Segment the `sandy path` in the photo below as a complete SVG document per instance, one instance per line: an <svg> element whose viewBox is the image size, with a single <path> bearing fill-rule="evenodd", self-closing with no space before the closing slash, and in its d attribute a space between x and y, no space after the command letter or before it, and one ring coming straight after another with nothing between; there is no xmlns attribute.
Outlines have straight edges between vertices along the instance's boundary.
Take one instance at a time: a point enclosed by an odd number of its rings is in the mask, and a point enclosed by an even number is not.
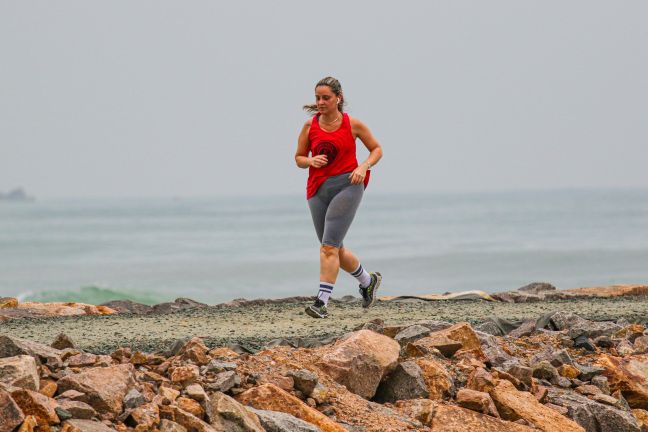
<svg viewBox="0 0 648 432"><path fill-rule="evenodd" d="M453 322L466 321L476 324L493 315L504 318L518 320L529 318L536 318L545 313L560 310L573 311L587 318L597 320L615 320L622 317L634 322L648 322L648 298L626 297L613 299L576 300L522 304L476 301L396 302L380 302L368 311L363 311L358 302L345 304L337 303L329 307L330 315L329 319L315 320L305 315L303 311L307 303L246 306L235 308L211 307L161 315L125 315L69 317L21 320L13 320L0 324L0 334L10 335L50 344L61 331L69 335L78 347L94 352L109 352L120 345L146 351L154 351L166 348L176 339L188 336L203 336L208 346L221 346L234 341L253 348L259 348L270 340L278 338L321 338L340 335L374 318L382 318L387 325L413 322L422 319L435 319Z"/></svg>

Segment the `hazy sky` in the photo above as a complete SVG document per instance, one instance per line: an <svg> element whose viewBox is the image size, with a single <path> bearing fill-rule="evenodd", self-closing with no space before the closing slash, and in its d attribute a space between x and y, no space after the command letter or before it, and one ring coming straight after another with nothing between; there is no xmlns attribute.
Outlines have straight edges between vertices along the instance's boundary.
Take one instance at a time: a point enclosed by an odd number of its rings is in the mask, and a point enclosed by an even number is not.
<svg viewBox="0 0 648 432"><path fill-rule="evenodd" d="M95 1L42 1L0 0L0 192L20 185L38 197L81 196L181 196L232 194L304 194L307 173L294 165L295 140L306 117L300 106L313 100L313 84L328 74L341 79L350 112L367 123L384 147L385 157L375 171L370 188L380 192L480 190L573 187L647 187L648 177L648 2L642 1L370 1Z"/></svg>

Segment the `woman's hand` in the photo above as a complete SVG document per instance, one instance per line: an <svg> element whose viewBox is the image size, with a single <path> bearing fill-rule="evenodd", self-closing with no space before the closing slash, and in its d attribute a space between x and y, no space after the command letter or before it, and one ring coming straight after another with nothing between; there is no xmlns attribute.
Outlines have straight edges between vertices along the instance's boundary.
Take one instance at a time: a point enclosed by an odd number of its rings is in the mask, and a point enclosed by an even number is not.
<svg viewBox="0 0 648 432"><path fill-rule="evenodd" d="M364 163L360 165L351 173L349 177L351 181L351 184L359 184L363 183L366 176L366 173L369 167L368 163Z"/></svg>
<svg viewBox="0 0 648 432"><path fill-rule="evenodd" d="M316 168L321 168L327 165L328 161L327 156L325 155L316 155L318 156L311 157L309 161L311 167Z"/></svg>

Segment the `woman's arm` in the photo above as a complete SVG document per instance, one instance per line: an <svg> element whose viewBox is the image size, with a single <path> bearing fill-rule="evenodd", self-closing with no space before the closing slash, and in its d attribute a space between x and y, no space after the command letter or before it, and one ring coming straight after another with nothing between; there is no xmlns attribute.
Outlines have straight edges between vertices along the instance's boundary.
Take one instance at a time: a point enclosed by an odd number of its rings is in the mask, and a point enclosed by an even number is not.
<svg viewBox="0 0 648 432"><path fill-rule="evenodd" d="M326 155L320 155L312 157L308 157L310 144L308 136L312 120L312 119L307 120L302 129L298 138L297 149L295 155L295 160L298 167L302 168L306 168L310 167L319 168L326 165L328 163Z"/></svg>
<svg viewBox="0 0 648 432"><path fill-rule="evenodd" d="M351 184L358 184L363 182L366 175L366 171L377 163L381 159L383 154L381 146L368 127L358 119L350 117L353 135L361 140L370 153L365 161L358 166L351 175Z"/></svg>

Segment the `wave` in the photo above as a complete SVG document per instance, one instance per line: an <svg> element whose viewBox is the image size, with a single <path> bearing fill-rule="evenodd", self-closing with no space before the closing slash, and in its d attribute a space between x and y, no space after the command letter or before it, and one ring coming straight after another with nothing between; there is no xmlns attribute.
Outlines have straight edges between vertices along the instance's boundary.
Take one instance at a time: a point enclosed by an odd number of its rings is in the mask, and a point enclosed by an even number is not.
<svg viewBox="0 0 648 432"><path fill-rule="evenodd" d="M57 290L34 292L27 292L18 296L20 301L53 302L77 302L97 305L114 300L128 300L149 305L157 304L163 302L173 300L168 297L159 295L151 292L130 292L113 289L94 286L87 286L74 290Z"/></svg>

